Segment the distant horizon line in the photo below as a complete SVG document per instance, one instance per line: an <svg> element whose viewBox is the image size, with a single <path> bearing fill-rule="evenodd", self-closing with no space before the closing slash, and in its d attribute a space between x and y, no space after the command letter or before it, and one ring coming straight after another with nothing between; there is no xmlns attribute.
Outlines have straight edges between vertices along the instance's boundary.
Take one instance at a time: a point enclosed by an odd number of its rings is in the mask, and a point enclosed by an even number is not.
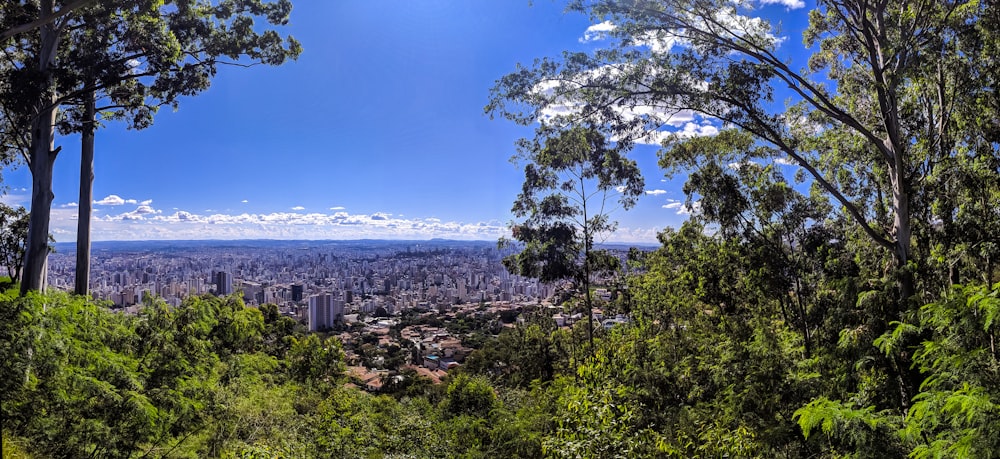
<svg viewBox="0 0 1000 459"><path fill-rule="evenodd" d="M497 239L456 239L440 238L418 239L392 239L368 238L346 239L285 239L263 238L241 238L239 239L126 239L119 240L111 239L91 241L91 244L100 243L182 243L186 242L193 243L221 243L244 242L395 242L399 243L416 242L453 242L476 243L497 243ZM607 243L598 243L597 245L609 246L618 245L649 246L659 246L659 243L645 242L609 242ZM56 241L55 245L76 246L76 242L60 242Z"/></svg>

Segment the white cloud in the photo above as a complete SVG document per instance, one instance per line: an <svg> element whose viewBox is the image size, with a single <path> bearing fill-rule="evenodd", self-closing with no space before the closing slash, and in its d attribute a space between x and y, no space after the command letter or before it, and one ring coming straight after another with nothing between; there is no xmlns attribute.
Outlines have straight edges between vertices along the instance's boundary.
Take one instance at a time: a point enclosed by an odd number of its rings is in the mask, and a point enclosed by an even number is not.
<svg viewBox="0 0 1000 459"><path fill-rule="evenodd" d="M715 126L702 124L701 126L694 123L686 123L681 131L675 134L681 137L713 136L719 134L719 129Z"/></svg>
<svg viewBox="0 0 1000 459"><path fill-rule="evenodd" d="M786 157L780 157L775 159L774 158L774 163L779 165L788 166L798 166L798 163L790 158Z"/></svg>
<svg viewBox="0 0 1000 459"><path fill-rule="evenodd" d="M636 139L637 143L656 145L660 145L665 141L678 138L683 139L706 136L713 136L719 133L718 127L710 124L700 124L692 122L687 122L682 125L680 129L672 130L659 130L647 131L643 136Z"/></svg>
<svg viewBox="0 0 1000 459"><path fill-rule="evenodd" d="M759 17L751 17L740 15L734 7L729 7L718 10L715 14L713 19L724 27L723 33L730 33L741 37L745 37L749 36L762 38L766 43L776 47L781 45L788 37L778 37L772 33L773 30L767 21ZM770 0L773 3L779 3L783 4L799 2L802 0ZM765 3L769 0L763 0ZM706 27L711 29L711 26Z"/></svg>
<svg viewBox="0 0 1000 459"><path fill-rule="evenodd" d="M805 7L805 4L803 0L761 0L761 4L765 5L776 4L784 5L789 9L797 9Z"/></svg>
<svg viewBox="0 0 1000 459"><path fill-rule="evenodd" d="M746 167L753 167L759 170L762 166L760 164L750 161L744 161L740 162L736 162L730 163L726 166L730 169L738 171Z"/></svg>
<svg viewBox="0 0 1000 459"><path fill-rule="evenodd" d="M94 240L193 239L235 239L258 238L281 239L339 239L372 238L400 239L441 238L487 240L508 234L506 226L496 221L471 223L445 222L435 218L422 219L403 219L384 212L379 212L369 215L352 215L345 212L337 212L329 214L317 213L278 212L266 214L196 214L180 210L166 216L156 209L140 207L133 211L94 219ZM70 225L70 214L60 219L66 231L75 231L75 223Z"/></svg>
<svg viewBox="0 0 1000 459"><path fill-rule="evenodd" d="M112 194L100 200L95 200L94 203L96 205L104 205L115 206L124 205L126 202L126 200L117 195Z"/></svg>
<svg viewBox="0 0 1000 459"><path fill-rule="evenodd" d="M695 201L688 205L684 205L679 208L677 214L680 215L689 215L699 213L701 209L701 201Z"/></svg>
<svg viewBox="0 0 1000 459"><path fill-rule="evenodd" d="M685 138L716 135L719 131L719 120L688 109L672 108L670 100L646 100L642 97L635 97L621 104L611 107L626 121L633 121L641 123L643 131L633 133L635 142L642 144L660 145L666 140L678 137ZM586 104L576 95L575 90L605 79L616 79L629 71L633 64L614 64L583 72L573 81L544 80L535 86L534 91L539 95L552 97L550 103L541 108L538 122L545 122L578 114ZM707 82L690 82L694 89L707 89Z"/></svg>
<svg viewBox="0 0 1000 459"><path fill-rule="evenodd" d="M659 189L656 189L652 190L646 190L645 193L647 195L653 195L653 196L665 194L666 192L665 190Z"/></svg>
<svg viewBox="0 0 1000 459"><path fill-rule="evenodd" d="M296 206L291 208L292 210L297 211L305 210L305 207L301 206Z"/></svg>
<svg viewBox="0 0 1000 459"><path fill-rule="evenodd" d="M138 204L138 201L135 199L127 199L126 198L125 203L130 204Z"/></svg>
<svg viewBox="0 0 1000 459"><path fill-rule="evenodd" d="M93 217L92 240L160 240L249 239L423 239L440 238L462 240L495 240L502 236L510 236L507 225L497 220L469 222L445 221L435 217L416 218L382 212L370 214L352 214L342 211L323 213L278 212L258 214L250 213L199 213L177 210L167 214L150 206L137 206L133 211ZM51 230L60 242L74 240L76 231L76 209L53 209ZM658 228L620 228L605 240L611 242L640 242L655 243Z"/></svg>
<svg viewBox="0 0 1000 459"><path fill-rule="evenodd" d="M609 21L605 21L601 23L589 26L585 31L583 36L579 40L579 42L584 43L601 40L605 39L610 31L611 32L617 27Z"/></svg>
<svg viewBox="0 0 1000 459"><path fill-rule="evenodd" d="M194 221L199 219L199 217L195 215L185 211L179 211L172 215L168 217L163 221Z"/></svg>
<svg viewBox="0 0 1000 459"><path fill-rule="evenodd" d="M153 201L152 199L149 199L139 202L139 205L146 206L151 205Z"/></svg>
<svg viewBox="0 0 1000 459"><path fill-rule="evenodd" d="M631 43L636 46L647 47L652 53L657 54L668 53L675 45L683 43L683 39L679 37L676 33L670 33L665 31L657 32L651 31L631 38ZM581 43L586 43L608 39L609 34L617 28L611 21L605 21L601 23L592 25L588 27L578 41Z"/></svg>
<svg viewBox="0 0 1000 459"><path fill-rule="evenodd" d="M637 143L658 145L669 139L716 135L721 127L719 120L682 108L686 106L669 100L646 100L638 95L613 108L626 122L635 121L642 125L642 131L632 133ZM537 94L551 97L550 103L541 108L538 121L544 122L577 114L585 105L581 97L576 94L577 89L594 84L601 84L601 80L618 80L634 69L636 64L612 64L582 72L575 77L574 81L550 80L540 82L534 89ZM741 2L737 1L733 4L719 9L708 19L691 14L688 20L692 26L707 29L725 36L742 39L752 39L762 46L780 46L787 38L774 35L773 29L768 22L761 18L741 15L737 9ZM653 55L669 53L676 46L692 46L685 36L689 33L682 30L655 30L626 38L625 45L645 48ZM589 26L579 41L588 42L603 39L617 27L610 21ZM766 3L780 3L792 9L804 6L801 0L760 0ZM707 82L691 81L690 85L693 90L707 89ZM635 84L636 89L642 89L640 84ZM649 80L656 75L648 75ZM680 109L671 107L676 104Z"/></svg>
<svg viewBox="0 0 1000 459"><path fill-rule="evenodd" d="M653 55L662 55L670 52L674 46L682 45L687 42L675 34L667 31L650 31L632 39L633 43L638 46L646 47Z"/></svg>
<svg viewBox="0 0 1000 459"><path fill-rule="evenodd" d="M60 207L69 208L78 207L78 203L74 202L70 202L68 203L63 205Z"/></svg>
<svg viewBox="0 0 1000 459"><path fill-rule="evenodd" d="M345 210L346 208L342 206L333 206L335 207L330 207L329 210L339 211L341 210Z"/></svg>
<svg viewBox="0 0 1000 459"><path fill-rule="evenodd" d="M675 210L677 215L690 215L699 212L701 208L701 201L693 201L690 206L681 201L671 200L668 204L662 205L662 208L666 209Z"/></svg>
<svg viewBox="0 0 1000 459"><path fill-rule="evenodd" d="M245 199L241 201L241 203L245 203L243 204L250 202L246 199Z"/></svg>
<svg viewBox="0 0 1000 459"><path fill-rule="evenodd" d="M161 211L148 205L139 205L136 209L116 215L106 215L103 217L97 217L94 219L108 222L127 221L143 221L148 219L149 217L161 214Z"/></svg>

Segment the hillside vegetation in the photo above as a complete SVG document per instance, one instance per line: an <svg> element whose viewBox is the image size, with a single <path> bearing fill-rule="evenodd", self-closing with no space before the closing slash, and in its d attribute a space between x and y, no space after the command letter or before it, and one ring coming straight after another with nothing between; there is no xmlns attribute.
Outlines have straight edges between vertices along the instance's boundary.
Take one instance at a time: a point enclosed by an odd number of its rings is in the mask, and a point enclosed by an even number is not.
<svg viewBox="0 0 1000 459"><path fill-rule="evenodd" d="M524 323L495 337L440 386L420 384L374 396L347 385L339 341L303 333L298 323L277 314L276 307L248 308L238 298L191 297L176 309L153 300L136 316L118 313L80 297L57 293L20 297L11 289L1 298L4 453L34 457L542 457L887 457L989 457L999 452L997 322L997 286L952 286L937 300L916 310L911 323L870 323L864 309L890 300L863 278L848 251L830 246L802 310L794 297L788 304L765 294L767 273L751 246L704 235L702 229L690 224L677 233L664 233L664 247L640 260L646 271L632 276L612 307L629 312L634 320L597 333L593 356L588 352L586 327L558 329L546 315L530 314ZM890 357L903 355L912 363L900 368ZM809 320L808 335L799 322Z"/></svg>

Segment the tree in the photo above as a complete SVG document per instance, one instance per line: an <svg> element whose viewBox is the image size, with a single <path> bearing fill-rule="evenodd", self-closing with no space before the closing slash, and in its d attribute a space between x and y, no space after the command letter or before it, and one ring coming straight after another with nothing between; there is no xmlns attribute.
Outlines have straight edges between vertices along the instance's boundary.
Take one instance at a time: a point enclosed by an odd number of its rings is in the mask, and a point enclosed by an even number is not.
<svg viewBox="0 0 1000 459"><path fill-rule="evenodd" d="M21 285L22 292L43 289L44 271L48 253L45 237L49 232L49 215L53 196L51 190L53 164L59 151L54 144L54 133L58 102L55 78L53 73L63 21L54 19L54 0L41 0L37 15L42 24L39 28L39 40L34 43L36 52L24 54L38 64L33 70L27 65L21 69L27 72L20 81L20 88L12 84L12 93L28 94L20 101L24 105L12 104L16 106L29 107L30 139L26 161L31 171L32 180L31 216L29 221L24 270L24 278Z"/></svg>
<svg viewBox="0 0 1000 459"><path fill-rule="evenodd" d="M112 116L125 117L129 113L132 127L147 127L153 111L162 104L176 107L179 97L196 94L207 88L219 65L232 64L244 66L262 63L275 66L297 56L302 49L293 38L282 39L274 30L259 31L254 25L255 18L263 18L271 25L285 25L292 4L287 0L273 2L224 0L212 5L189 0L168 5L140 0L125 2L97 2L56 19L53 0L43 0L37 12L32 8L21 8L20 23L33 14L46 24L40 26L40 39L18 38L11 47L27 58L13 72L15 80L6 98L23 97L25 103L6 105L30 107L31 138L27 162L32 174L32 216L22 292L41 289L46 253L40 242L47 233L51 201L52 165L59 150L53 147L59 105L78 103L93 93L103 94L111 103L108 109L121 109ZM38 61L36 68L29 68L26 62ZM59 127L65 131L74 129L70 124Z"/></svg>
<svg viewBox="0 0 1000 459"><path fill-rule="evenodd" d="M605 23L612 46L588 53L566 53L562 59L544 59L500 79L486 110L527 125L539 120L564 129L584 123L627 147L638 142L660 142L660 159L669 174L704 169L701 183L690 182L693 199L703 190L748 201L719 205L714 221L743 217L746 210L766 203L769 194L726 193L737 184L719 173L728 164L719 162L720 157L767 166L781 161L799 167L799 175L834 206L824 221L805 219L805 235L829 222L852 222L839 239L856 252L860 271L868 280L852 303L859 305L853 320L832 323L849 325L865 339L879 336L895 321L913 322L919 303L933 297L944 286L932 267L946 263L957 267L953 282L973 273L992 272L997 247L981 231L967 231L957 219L981 228L995 228L998 167L995 161L997 140L995 59L982 54L997 48L995 10L982 2L820 0L810 13L800 60L764 18L750 17L756 4L718 0L577 0L569 6ZM912 367L910 350L880 357L862 353L858 361L878 362L877 373L893 378L896 394L892 408L905 411L921 382ZM806 336L821 317L796 303L797 314L789 314ZM814 255L808 263L790 258L794 281L818 264ZM738 151L730 143L742 133L751 137ZM985 184L984 190L968 193L970 182ZM686 132L671 128L693 118ZM698 137L688 133L711 134L733 130L725 135ZM868 346L863 339L851 348ZM706 121L717 129L701 129Z"/></svg>
<svg viewBox="0 0 1000 459"><path fill-rule="evenodd" d="M616 225L608 218L615 202L626 209L634 205L643 188L643 182L635 162L625 157L619 145L611 145L600 131L588 126L574 126L559 130L544 124L537 129L535 139L518 141L518 159L526 162L524 169L525 181L512 209L515 216L524 220L511 226L513 239L525 245L519 253L507 257L502 261L510 272L538 278L544 282L571 280L585 298L590 344L593 349L593 324L591 278L595 273L612 269L615 259L603 251L595 250L595 239L613 230ZM617 199L609 203L608 198L617 193ZM501 246L509 241L501 240Z"/></svg>
<svg viewBox="0 0 1000 459"><path fill-rule="evenodd" d="M445 399L442 403L443 411L449 416L460 416L465 415L486 418L490 416L492 411L497 408L499 402L492 387L486 379L479 377L472 377L460 373L448 386Z"/></svg>
<svg viewBox="0 0 1000 459"><path fill-rule="evenodd" d="M995 336L1000 329L995 320L1000 310L997 286L970 285L953 287L939 299L920 307L918 324L897 323L873 343L886 355L907 351L909 337L918 336L923 340L914 353L913 362L926 375L912 406L904 415L888 410L877 410L861 397L845 402L832 400L822 397L796 411L795 416L807 438L817 431L836 447L856 451L869 449L891 437L903 450L893 455L907 454L916 458L945 457L980 457L995 456L1000 449L1000 424L995 420L999 398L996 389L998 361ZM868 453L874 457L886 456L888 449L880 448Z"/></svg>
<svg viewBox="0 0 1000 459"><path fill-rule="evenodd" d="M996 149L981 140L993 138L991 122L973 124L956 115L995 90L995 80L986 71L992 60L975 58L992 45L990 29L979 27L989 8L983 2L819 1L804 35L806 53L812 53L804 70L796 70L781 48L787 46L765 19L748 17L753 5L719 0L622 1L579 0L570 2L570 9L587 13L596 21L608 21L616 46L589 53L566 54L562 60L542 59L532 68L522 68L498 81L488 110L527 125L544 116L551 124L589 123L622 143L663 138L677 113L714 120L750 133L763 148L747 152L752 160L786 160L798 166L839 208L869 240L890 255L899 302L884 317L888 321L913 308L916 285L917 252L929 204L923 197L931 171L951 167L949 159ZM662 157L674 157L681 142L663 146ZM783 108L775 100L787 96L792 104Z"/></svg>
<svg viewBox="0 0 1000 459"><path fill-rule="evenodd" d="M480 374L499 384L509 387L529 388L534 382L546 383L553 380L560 371L569 367L570 356L561 338L568 338L566 331L557 332L556 324L550 315L543 313L526 314L525 323L509 328L503 328L495 338L490 339L486 345L476 347L476 351L471 354L463 364L464 371L475 374Z"/></svg>
<svg viewBox="0 0 1000 459"><path fill-rule="evenodd" d="M23 262L25 242L27 234L29 216L27 211L22 206L15 209L0 202L0 261L6 267L8 276L13 284L18 282Z"/></svg>

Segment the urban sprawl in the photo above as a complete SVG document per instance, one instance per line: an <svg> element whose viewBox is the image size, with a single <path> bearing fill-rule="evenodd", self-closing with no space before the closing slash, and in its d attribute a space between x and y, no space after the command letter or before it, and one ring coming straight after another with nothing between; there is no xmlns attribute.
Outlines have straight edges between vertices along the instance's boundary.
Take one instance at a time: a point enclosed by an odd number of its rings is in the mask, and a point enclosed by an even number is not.
<svg viewBox="0 0 1000 459"><path fill-rule="evenodd" d="M428 241L187 241L183 242L100 242L94 244L90 290L93 297L135 314L144 302L156 298L176 307L190 295L240 295L247 306L276 305L280 313L307 326L310 332L325 332L338 336L343 342L352 380L369 390L378 391L391 371L396 379L401 365L437 383L448 369L461 364L475 346L461 331L447 325L458 319L502 318L513 321L524 307L548 310L557 326L570 326L582 317L551 303L560 286L508 273L500 262L507 253L488 242ZM75 259L70 246L58 249L49 259L49 286L72 291ZM594 316L606 327L625 320L622 316L605 318L598 308ZM598 299L608 300L609 292L598 288ZM512 326L499 320L492 320L496 326Z"/></svg>

